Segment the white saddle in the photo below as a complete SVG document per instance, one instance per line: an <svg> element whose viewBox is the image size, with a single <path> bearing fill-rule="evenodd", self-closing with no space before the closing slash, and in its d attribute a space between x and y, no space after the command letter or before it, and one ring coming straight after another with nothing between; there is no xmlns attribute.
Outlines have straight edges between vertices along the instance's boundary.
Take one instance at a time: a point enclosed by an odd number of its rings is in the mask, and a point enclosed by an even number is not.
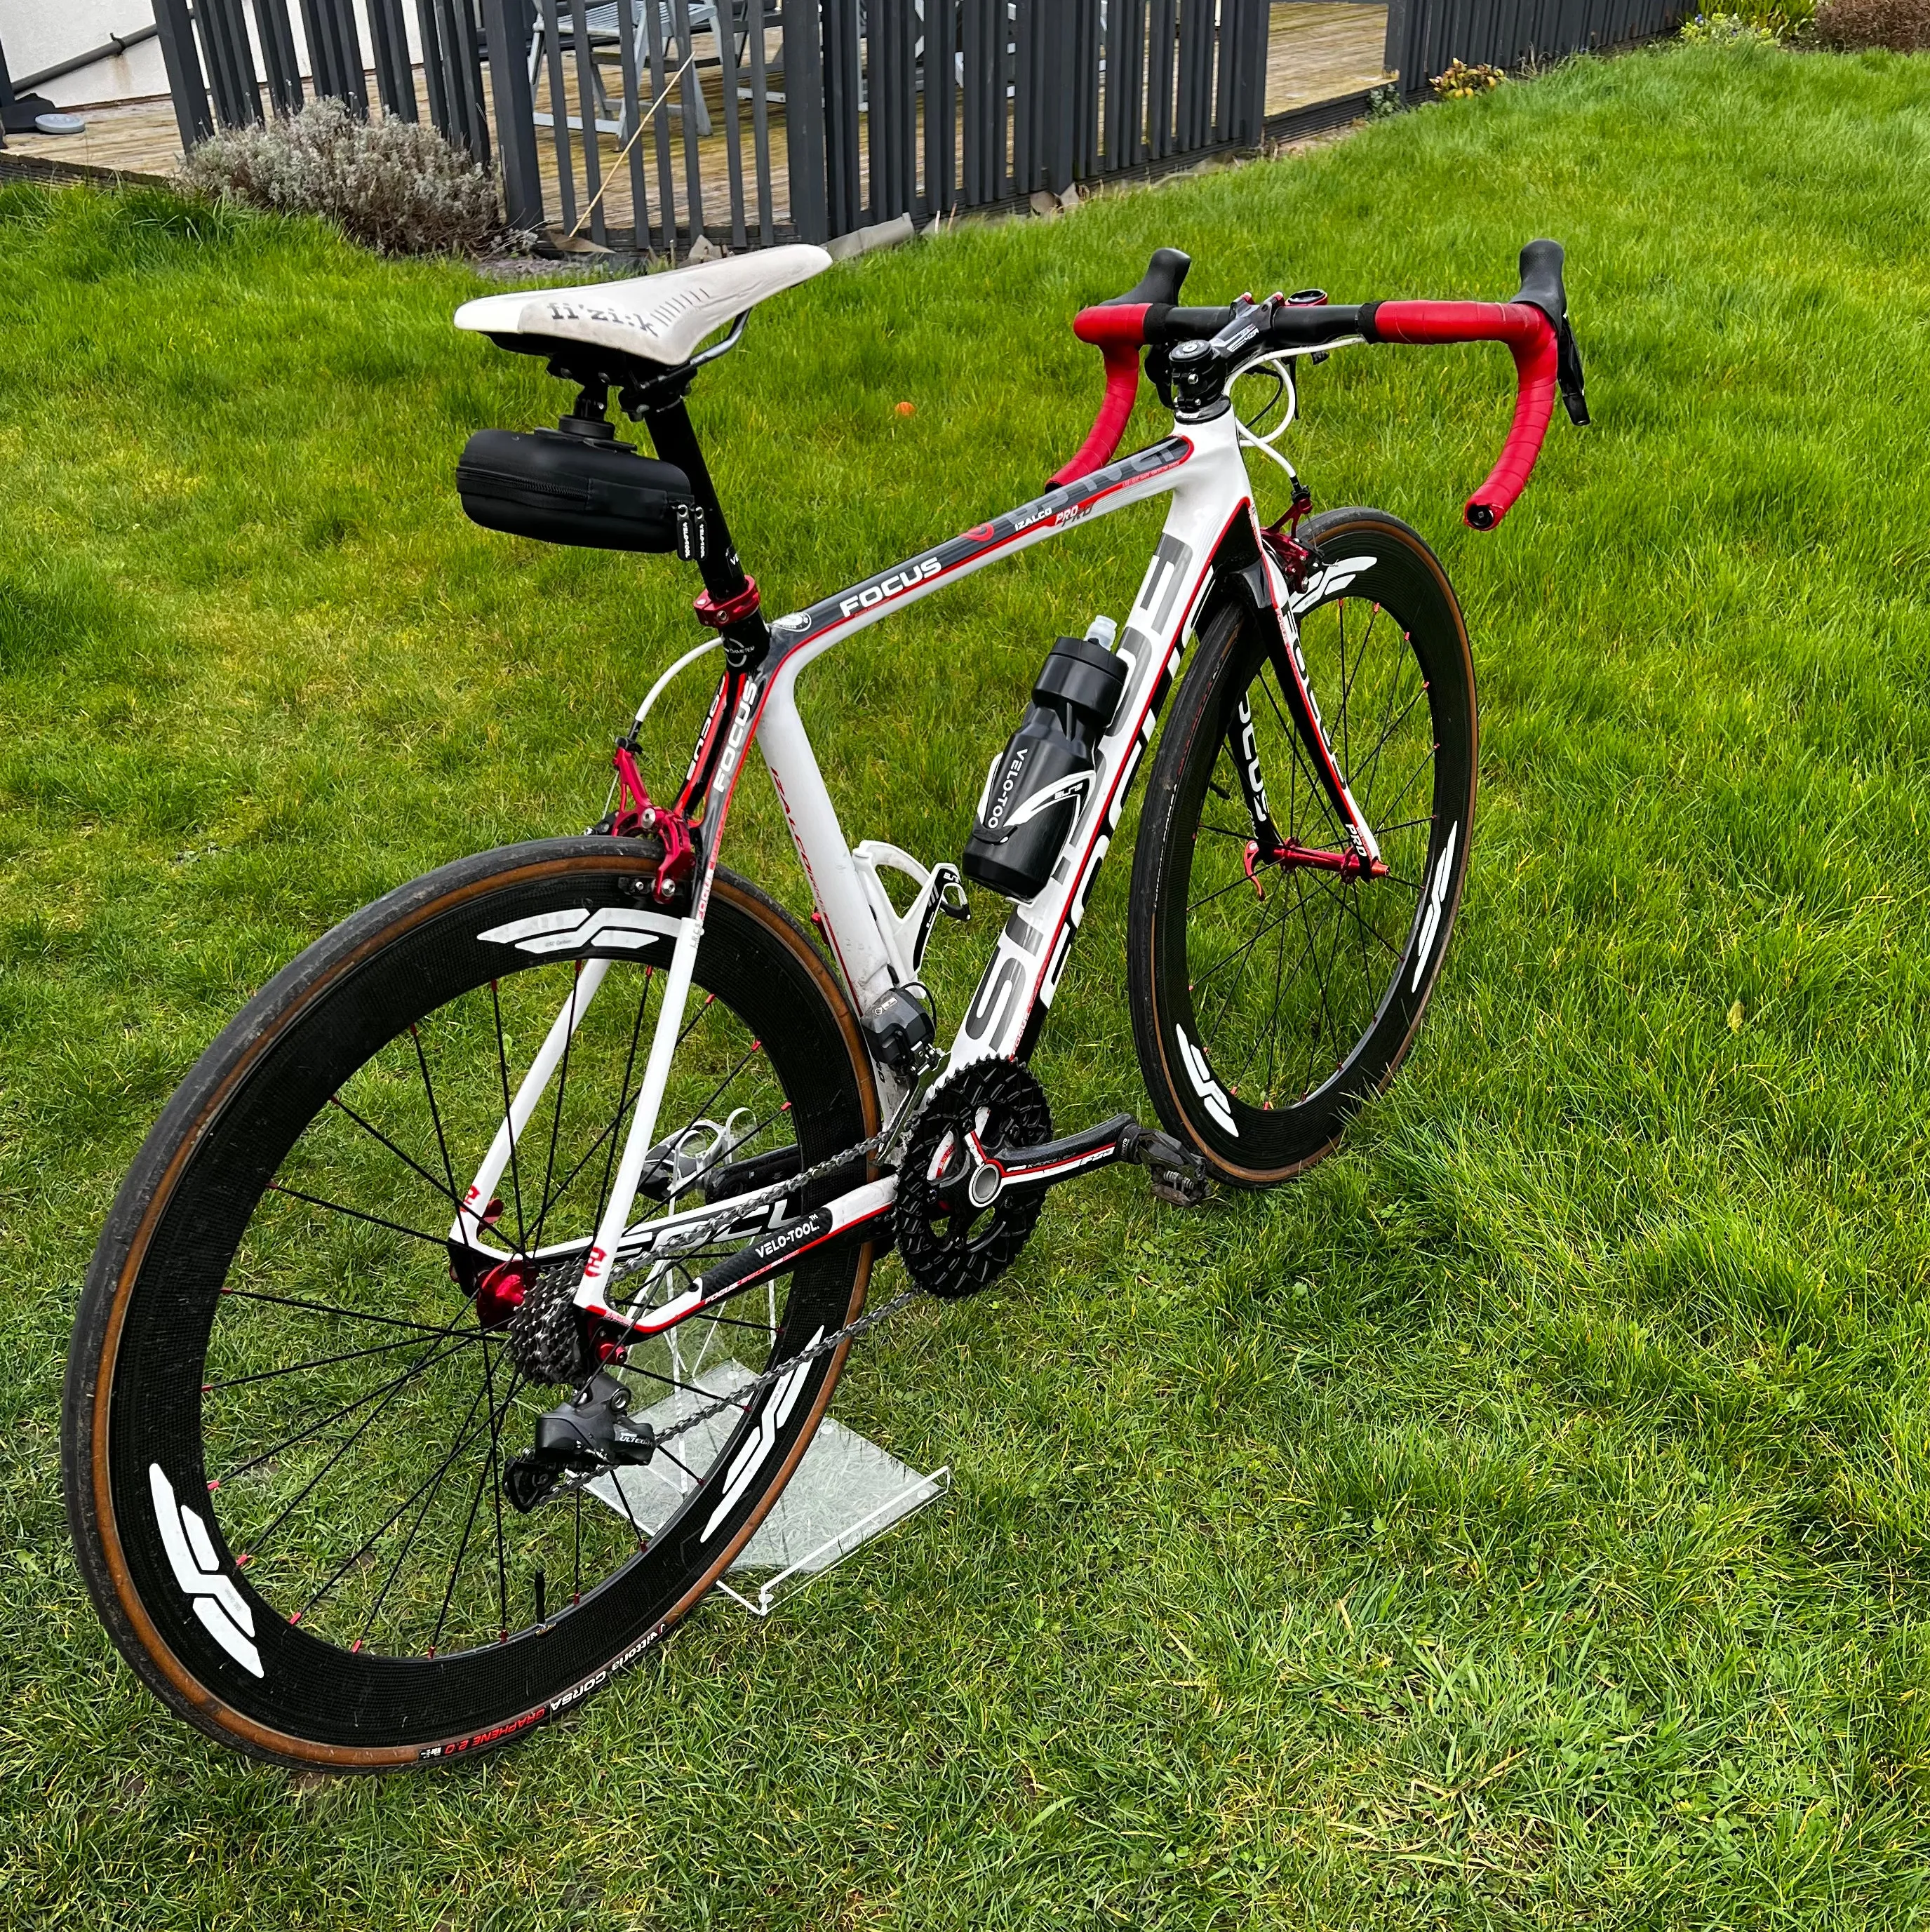
<svg viewBox="0 0 1930 1932"><path fill-rule="evenodd" d="M494 336L514 335L561 343L588 343L672 367L687 362L706 338L766 298L807 280L832 266L832 258L820 247L794 244L633 279L486 296L463 304L454 316L457 328Z"/></svg>

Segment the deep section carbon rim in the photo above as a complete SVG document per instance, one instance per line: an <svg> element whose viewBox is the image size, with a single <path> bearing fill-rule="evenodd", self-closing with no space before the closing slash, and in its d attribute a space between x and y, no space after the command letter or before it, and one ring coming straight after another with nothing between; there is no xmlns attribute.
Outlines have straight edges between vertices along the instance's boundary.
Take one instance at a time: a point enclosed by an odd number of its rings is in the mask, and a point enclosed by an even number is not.
<svg viewBox="0 0 1930 1932"><path fill-rule="evenodd" d="M1254 626L1227 611L1175 719L1162 770L1170 788L1151 953L1159 1046L1167 1077L1166 1114L1178 1113L1226 1178L1268 1180L1325 1150L1359 1100L1383 1082L1404 1050L1441 963L1465 863L1473 778L1473 698L1458 613L1425 548L1391 518L1340 512L1321 532L1319 560L1298 602L1300 658L1340 771L1379 848L1370 862L1352 849L1293 716L1280 668Z"/></svg>
<svg viewBox="0 0 1930 1932"><path fill-rule="evenodd" d="M649 1466L607 1476L523 1515L505 1498L502 1471L564 1390L534 1382L509 1328L530 1261L587 1245L637 1099L671 941L634 916L641 862L586 864L574 840L571 859L407 920L282 1020L197 1136L122 1290L108 1456L113 1526L128 1586L175 1662L248 1725L338 1753L441 1752L534 1720L650 1639L725 1556L809 1432L838 1364L818 1357L671 1443ZM831 1006L803 940L746 889L726 884L716 899L656 1138L661 1156L632 1224L696 1203L757 1156L821 1160L869 1131L848 1019ZM670 1424L844 1324L861 1300L863 1263L848 1249L611 1362L640 1415ZM447 1238L458 1202L538 1052L561 1024L566 1037L556 1072L523 1128L489 1210L487 1266L452 1252ZM623 1293L660 1304L734 1242L715 1242L632 1274Z"/></svg>

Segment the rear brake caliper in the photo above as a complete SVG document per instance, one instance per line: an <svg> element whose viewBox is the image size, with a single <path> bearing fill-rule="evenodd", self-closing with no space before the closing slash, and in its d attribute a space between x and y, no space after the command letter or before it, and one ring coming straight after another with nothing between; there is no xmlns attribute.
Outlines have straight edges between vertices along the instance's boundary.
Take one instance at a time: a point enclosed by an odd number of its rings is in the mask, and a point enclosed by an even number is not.
<svg viewBox="0 0 1930 1932"><path fill-rule="evenodd" d="M656 806L650 799L636 764L635 744L628 738L617 742L612 759L618 785L617 808L593 830L617 837L635 837L647 832L657 837L662 850L654 895L660 903L668 903L697 868L697 854L692 831L680 813L673 808Z"/></svg>

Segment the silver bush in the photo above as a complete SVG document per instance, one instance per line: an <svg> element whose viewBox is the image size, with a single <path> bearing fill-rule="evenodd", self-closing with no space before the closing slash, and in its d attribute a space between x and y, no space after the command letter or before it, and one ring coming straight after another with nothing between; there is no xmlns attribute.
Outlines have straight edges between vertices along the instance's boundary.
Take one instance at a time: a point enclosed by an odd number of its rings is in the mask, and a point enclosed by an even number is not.
<svg viewBox="0 0 1930 1932"><path fill-rule="evenodd" d="M494 177L430 126L373 113L365 122L353 116L339 99L321 98L265 125L220 132L196 146L187 157L185 171L189 185L211 196L272 212L320 216L335 223L352 239L383 253L394 254L479 254L500 234L503 225Z"/></svg>

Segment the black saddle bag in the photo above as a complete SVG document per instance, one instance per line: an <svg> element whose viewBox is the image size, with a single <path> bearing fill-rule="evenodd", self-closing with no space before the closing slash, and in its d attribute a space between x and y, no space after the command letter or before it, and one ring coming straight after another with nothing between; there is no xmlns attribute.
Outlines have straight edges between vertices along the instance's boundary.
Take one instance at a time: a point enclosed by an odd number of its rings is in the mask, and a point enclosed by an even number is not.
<svg viewBox="0 0 1930 1932"><path fill-rule="evenodd" d="M458 485L466 514L483 527L554 543L637 552L674 552L689 560L701 555L703 522L686 472L674 465L646 458L629 443L546 430L523 433L490 429L472 435L457 465Z"/></svg>

